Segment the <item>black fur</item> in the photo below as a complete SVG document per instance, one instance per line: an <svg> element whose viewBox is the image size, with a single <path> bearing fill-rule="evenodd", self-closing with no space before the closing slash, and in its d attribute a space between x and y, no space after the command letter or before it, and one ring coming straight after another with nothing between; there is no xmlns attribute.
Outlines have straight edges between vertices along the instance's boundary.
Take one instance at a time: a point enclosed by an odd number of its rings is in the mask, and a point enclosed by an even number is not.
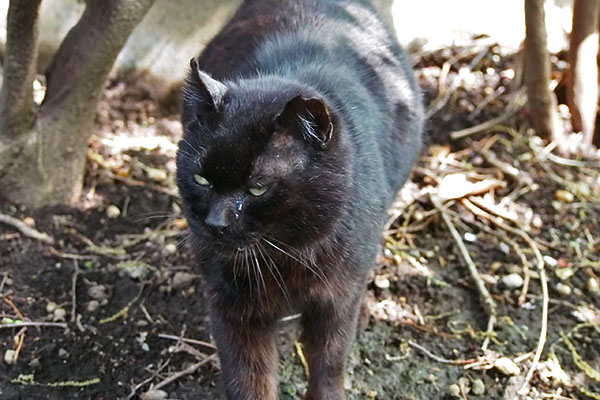
<svg viewBox="0 0 600 400"><path fill-rule="evenodd" d="M352 341L368 273L374 262L387 209L420 153L423 116L420 94L402 50L367 1L305 0L246 0L232 20L192 64L185 88L182 121L186 130L177 157L177 181L210 305L211 328L221 359L224 389L228 399L271 400L277 398L275 332L277 320L290 312L302 311L303 341L310 368L309 386L305 399L344 400L343 377L345 357Z"/></svg>

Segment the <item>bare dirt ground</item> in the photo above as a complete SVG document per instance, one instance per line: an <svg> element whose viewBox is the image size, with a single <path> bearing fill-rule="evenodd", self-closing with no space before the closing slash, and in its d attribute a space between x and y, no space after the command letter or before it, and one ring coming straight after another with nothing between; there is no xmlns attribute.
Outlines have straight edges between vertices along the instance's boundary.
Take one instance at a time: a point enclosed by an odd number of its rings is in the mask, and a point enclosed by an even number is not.
<svg viewBox="0 0 600 400"><path fill-rule="evenodd" d="M519 58L482 39L469 46L415 56L415 66L429 105L431 142L393 208L383 240L384 248L369 283L370 324L360 334L349 358L346 385L349 399L543 399L600 399L600 161L559 157L528 129L528 113L520 86ZM174 186L174 156L181 129L176 116L158 108L150 88L142 82L110 82L100 105L95 135L89 147L85 194L79 208L57 207L34 211L0 201L0 212L47 236L35 238L12 220L0 225L0 399L218 399L218 366L209 335L202 294L202 283L184 243L187 234ZM293 317L281 322L280 349L280 398L300 399L305 388L305 372ZM554 65L559 103L563 97L561 83L564 64L557 56ZM470 272L467 257L477 272Z"/></svg>

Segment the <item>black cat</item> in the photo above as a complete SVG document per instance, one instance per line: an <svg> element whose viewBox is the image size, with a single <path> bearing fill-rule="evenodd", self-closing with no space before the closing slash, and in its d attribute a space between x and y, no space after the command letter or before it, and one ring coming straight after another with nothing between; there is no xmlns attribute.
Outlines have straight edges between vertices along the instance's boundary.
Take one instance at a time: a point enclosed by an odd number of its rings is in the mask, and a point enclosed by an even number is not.
<svg viewBox="0 0 600 400"><path fill-rule="evenodd" d="M246 0L230 22L197 59L191 60L191 70L184 89L183 123L185 131L177 157L177 181L192 236L192 245L205 280L205 290L210 306L211 327L221 363L224 389L228 399L272 400L277 398L277 355L274 343L278 319L292 312L301 311L302 341L311 373L305 399L344 400L343 377L347 352L353 339L370 269L374 264L387 209L406 178L421 149L421 132L424 119L420 93L401 48L367 1L317 0Z"/></svg>

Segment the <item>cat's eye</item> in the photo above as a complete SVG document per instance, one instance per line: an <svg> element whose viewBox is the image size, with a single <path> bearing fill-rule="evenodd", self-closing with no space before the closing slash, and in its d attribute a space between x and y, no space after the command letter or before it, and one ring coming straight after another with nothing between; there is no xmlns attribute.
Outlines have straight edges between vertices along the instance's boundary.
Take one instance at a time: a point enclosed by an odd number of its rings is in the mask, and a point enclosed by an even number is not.
<svg viewBox="0 0 600 400"><path fill-rule="evenodd" d="M204 186L210 186L210 182L205 178L202 176L198 174L194 174L194 179L197 184Z"/></svg>
<svg viewBox="0 0 600 400"><path fill-rule="evenodd" d="M262 196L268 189L268 187L266 186L261 187L255 186L256 187L251 187L248 189L249 193L256 197Z"/></svg>

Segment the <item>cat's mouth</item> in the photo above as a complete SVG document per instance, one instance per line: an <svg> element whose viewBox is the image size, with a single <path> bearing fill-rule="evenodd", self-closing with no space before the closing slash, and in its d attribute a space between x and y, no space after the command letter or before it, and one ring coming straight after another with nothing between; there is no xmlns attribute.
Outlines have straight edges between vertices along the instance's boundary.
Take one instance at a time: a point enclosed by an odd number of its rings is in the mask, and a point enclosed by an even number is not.
<svg viewBox="0 0 600 400"><path fill-rule="evenodd" d="M243 251L253 246L260 241L260 236L256 235L229 235L227 236L221 236L215 239L220 245L229 250L236 251Z"/></svg>

